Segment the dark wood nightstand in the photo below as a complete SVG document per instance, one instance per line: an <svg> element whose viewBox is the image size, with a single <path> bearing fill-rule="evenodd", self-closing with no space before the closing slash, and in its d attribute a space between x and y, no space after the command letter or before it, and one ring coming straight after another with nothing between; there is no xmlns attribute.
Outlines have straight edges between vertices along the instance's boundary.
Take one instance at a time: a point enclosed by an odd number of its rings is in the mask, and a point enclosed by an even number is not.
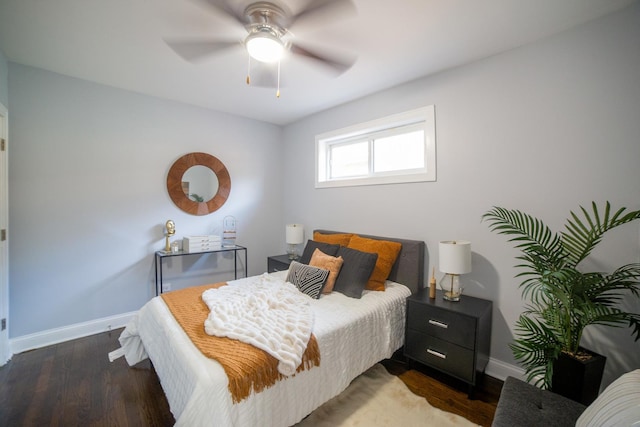
<svg viewBox="0 0 640 427"><path fill-rule="evenodd" d="M269 256L267 260L268 266L267 272L270 273L281 271L288 270L292 260L290 259L288 254L283 254L285 255Z"/></svg>
<svg viewBox="0 0 640 427"><path fill-rule="evenodd" d="M458 303L447 301L442 298L442 292L438 291L435 299L428 298L428 289L425 289L407 298L407 317L404 353L407 358L417 361L465 382L469 385L469 395L471 395L477 380L477 373L483 373L489 359L491 335L492 301L463 295Z"/></svg>

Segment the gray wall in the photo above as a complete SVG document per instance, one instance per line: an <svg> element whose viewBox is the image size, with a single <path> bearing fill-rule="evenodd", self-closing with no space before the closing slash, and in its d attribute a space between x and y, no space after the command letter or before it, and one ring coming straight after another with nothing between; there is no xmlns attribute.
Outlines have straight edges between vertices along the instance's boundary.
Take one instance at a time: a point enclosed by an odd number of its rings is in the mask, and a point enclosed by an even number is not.
<svg viewBox="0 0 640 427"><path fill-rule="evenodd" d="M4 54L0 49L0 104L1 104L8 108L8 63Z"/></svg>
<svg viewBox="0 0 640 427"><path fill-rule="evenodd" d="M518 254L504 238L490 232L480 216L494 205L524 210L544 219L554 230L560 230L569 211L580 205L609 200L615 205L640 210L640 48L640 6L636 4L622 12L576 28L562 34L510 52L406 84L302 120L285 128L285 195L285 213L287 221L299 221L309 228L325 228L425 240L428 249L429 270L438 264L438 240L471 239L473 254L473 272L465 278L472 282L466 293L495 301L491 357L509 363L514 363L508 344L512 339L512 327L522 309L514 258ZM437 163L438 182L327 189L314 189L314 135L429 104L436 105ZM608 357L604 383L610 383L619 373L640 367L639 343L634 342L628 329L617 330L593 328L586 334L584 344ZM594 254L591 268L610 270L622 264L640 261L639 223L634 223L606 237L604 249ZM627 309L639 312L640 305L637 301Z"/></svg>
<svg viewBox="0 0 640 427"><path fill-rule="evenodd" d="M163 226L167 219L175 220L178 236L221 232L223 217L234 215L238 223L238 243L249 247L249 275L266 271L266 256L284 251L284 229L275 227L282 219L281 129L275 126L111 88L25 66L9 63L9 81L12 146L10 153L10 282L11 338L137 310L152 296L153 252L164 247ZM218 211L208 216L192 216L175 208L166 191L166 177L171 164L182 155L196 150L214 154L225 164L231 176L232 188L228 202ZM185 263L169 262L176 275L185 269L186 276L201 282L218 280L201 272L210 264L209 260L195 259Z"/></svg>

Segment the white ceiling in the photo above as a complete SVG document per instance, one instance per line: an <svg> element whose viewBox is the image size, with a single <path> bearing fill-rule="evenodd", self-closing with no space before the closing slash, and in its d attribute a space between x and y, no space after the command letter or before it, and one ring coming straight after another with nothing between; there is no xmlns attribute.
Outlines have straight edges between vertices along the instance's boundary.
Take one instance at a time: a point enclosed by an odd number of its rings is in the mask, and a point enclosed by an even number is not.
<svg viewBox="0 0 640 427"><path fill-rule="evenodd" d="M123 89L200 106L277 124L287 124L308 115L395 85L511 49L623 8L637 0L354 0L356 13L329 20L299 22L291 29L295 38L309 46L322 47L357 55L356 65L337 77L316 64L296 58L287 58L281 63L282 82L281 97L277 100L274 89L246 85L247 56L242 46L196 63L186 62L167 46L163 39L173 37L222 38L241 41L246 33L237 22L207 5L206 0L0 0L0 48L11 61ZM285 5L295 12L304 7L309 0L286 0ZM242 6L252 0L228 0Z"/></svg>

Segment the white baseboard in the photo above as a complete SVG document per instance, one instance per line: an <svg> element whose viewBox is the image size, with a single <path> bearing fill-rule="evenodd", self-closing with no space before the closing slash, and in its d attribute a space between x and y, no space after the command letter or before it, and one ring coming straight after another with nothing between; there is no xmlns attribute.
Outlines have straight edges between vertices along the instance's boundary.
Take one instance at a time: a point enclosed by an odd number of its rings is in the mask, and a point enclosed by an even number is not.
<svg viewBox="0 0 640 427"><path fill-rule="evenodd" d="M508 376L511 376L520 379L524 381L526 376L525 374L525 370L517 366L498 360L499 359L490 358L486 368L485 373L490 376L504 381Z"/></svg>
<svg viewBox="0 0 640 427"><path fill-rule="evenodd" d="M0 343L0 366L3 366L11 359L12 355L9 343L8 334L8 330L6 329L0 332L0 339L3 343Z"/></svg>
<svg viewBox="0 0 640 427"><path fill-rule="evenodd" d="M39 332L9 339L9 347L12 354L17 354L22 352L55 344L124 327L137 312L130 312L67 326Z"/></svg>

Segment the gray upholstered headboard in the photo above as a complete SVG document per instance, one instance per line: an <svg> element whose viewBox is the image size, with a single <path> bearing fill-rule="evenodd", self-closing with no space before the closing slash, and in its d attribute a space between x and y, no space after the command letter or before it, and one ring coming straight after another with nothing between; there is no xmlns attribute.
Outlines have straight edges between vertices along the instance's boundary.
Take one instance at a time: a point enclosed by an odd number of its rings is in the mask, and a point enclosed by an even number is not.
<svg viewBox="0 0 640 427"><path fill-rule="evenodd" d="M352 233L362 237L380 240L387 240L401 243L402 247L398 257L393 267L388 280L390 280L403 284L409 288L412 293L416 293L424 287L425 245L424 241L411 240L405 239L383 237L356 233ZM348 233L352 232L344 232L318 229L317 232L325 234Z"/></svg>

